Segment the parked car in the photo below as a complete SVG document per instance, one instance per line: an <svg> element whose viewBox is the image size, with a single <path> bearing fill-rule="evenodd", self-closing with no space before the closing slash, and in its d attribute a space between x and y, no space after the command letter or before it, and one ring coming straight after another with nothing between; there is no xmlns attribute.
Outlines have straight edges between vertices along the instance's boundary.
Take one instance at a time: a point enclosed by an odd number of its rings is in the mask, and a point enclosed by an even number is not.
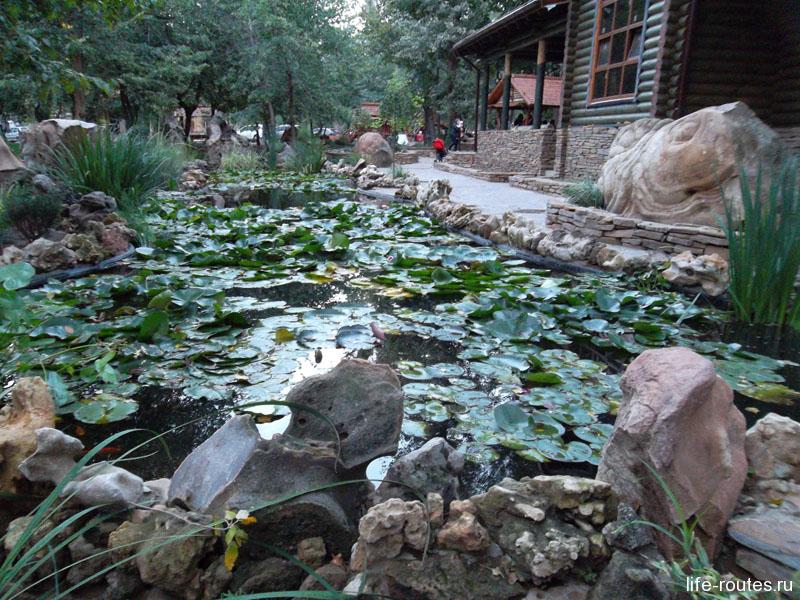
<svg viewBox="0 0 800 600"><path fill-rule="evenodd" d="M335 129L329 128L314 128L314 134L319 137L325 139L329 141L337 141L341 135L339 131Z"/></svg>
<svg viewBox="0 0 800 600"><path fill-rule="evenodd" d="M260 124L256 125L249 125L242 128L237 131L237 133L249 141L254 141L256 138L256 136L263 140L263 126Z"/></svg>
<svg viewBox="0 0 800 600"><path fill-rule="evenodd" d="M15 125L10 125L8 129L5 132L5 139L9 142L15 142L19 141L21 131L19 127Z"/></svg>

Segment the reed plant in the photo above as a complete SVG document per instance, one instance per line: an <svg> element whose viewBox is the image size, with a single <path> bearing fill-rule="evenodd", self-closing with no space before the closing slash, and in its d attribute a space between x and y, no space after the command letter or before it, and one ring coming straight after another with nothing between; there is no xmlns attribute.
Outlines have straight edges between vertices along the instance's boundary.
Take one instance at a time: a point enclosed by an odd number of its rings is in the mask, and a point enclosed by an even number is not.
<svg viewBox="0 0 800 600"><path fill-rule="evenodd" d="M572 204L583 207L588 207L601 208L605 205L603 195L599 187L594 181L588 179L571 184L564 188L564 194Z"/></svg>
<svg viewBox="0 0 800 600"><path fill-rule="evenodd" d="M760 168L753 182L744 170L740 173L741 206L726 200L724 226L729 247L729 291L737 319L747 323L771 324L781 326L788 324L800 328L800 295L796 284L800 270L800 189L798 185L798 157L783 160L779 169L769 173Z"/></svg>
<svg viewBox="0 0 800 600"><path fill-rule="evenodd" d="M314 174L320 172L325 162L325 147L323 142L317 137L301 128L294 143L293 148L294 152L287 161L285 166L287 170L293 171L302 174Z"/></svg>

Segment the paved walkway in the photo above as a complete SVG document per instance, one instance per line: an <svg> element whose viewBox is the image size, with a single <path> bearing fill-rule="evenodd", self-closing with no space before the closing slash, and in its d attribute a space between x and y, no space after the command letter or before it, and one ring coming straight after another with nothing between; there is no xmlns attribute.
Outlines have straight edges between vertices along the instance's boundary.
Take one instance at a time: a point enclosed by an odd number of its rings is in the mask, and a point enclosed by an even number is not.
<svg viewBox="0 0 800 600"><path fill-rule="evenodd" d="M420 157L419 162L400 166L403 170L416 176L423 182L439 179L448 179L453 188L450 198L455 201L476 206L485 214L495 214L499 216L506 212L517 212L533 218L537 225L545 226L547 203L553 196L513 187L509 183L491 182L485 180L438 170L434 168L432 158Z"/></svg>

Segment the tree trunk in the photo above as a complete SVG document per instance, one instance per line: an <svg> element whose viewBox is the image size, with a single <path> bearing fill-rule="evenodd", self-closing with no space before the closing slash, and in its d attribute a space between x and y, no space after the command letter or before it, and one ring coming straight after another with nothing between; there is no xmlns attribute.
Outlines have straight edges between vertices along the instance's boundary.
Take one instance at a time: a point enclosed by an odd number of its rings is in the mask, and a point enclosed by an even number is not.
<svg viewBox="0 0 800 600"><path fill-rule="evenodd" d="M192 116L194 112L197 108L196 104L191 105L182 103L178 105L183 109L185 114L184 127L184 139L189 141L190 137L192 120Z"/></svg>
<svg viewBox="0 0 800 600"><path fill-rule="evenodd" d="M294 86L292 72L287 70L287 87L288 105L290 132L289 138L293 141L296 134L295 127L295 123L296 119L295 115L294 92Z"/></svg>
<svg viewBox="0 0 800 600"><path fill-rule="evenodd" d="M427 104L423 106L424 118L424 129L425 143L430 144L436 136L434 112L433 108Z"/></svg>
<svg viewBox="0 0 800 600"><path fill-rule="evenodd" d="M85 92L81 86L80 82L76 82L76 86L72 94L72 114L74 119L82 120L85 114L86 104ZM77 53L71 57L71 65L73 70L79 73L83 73L83 58L81 54Z"/></svg>
<svg viewBox="0 0 800 600"><path fill-rule="evenodd" d="M134 123L135 119L134 110L129 97L127 93L127 89L124 84L120 84L119 88L120 96L120 101L124 116L127 123Z"/></svg>

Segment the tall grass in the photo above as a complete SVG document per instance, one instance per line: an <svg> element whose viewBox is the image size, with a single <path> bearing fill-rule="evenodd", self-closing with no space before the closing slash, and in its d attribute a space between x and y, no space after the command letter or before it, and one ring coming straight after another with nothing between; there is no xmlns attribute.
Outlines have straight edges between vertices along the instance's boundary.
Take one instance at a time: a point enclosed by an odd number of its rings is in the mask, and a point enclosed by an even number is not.
<svg viewBox="0 0 800 600"><path fill-rule="evenodd" d="M221 169L226 169L238 171L241 170L258 170L264 168L264 163L261 157L255 150L242 148L234 148L229 152L223 154L221 165Z"/></svg>
<svg viewBox="0 0 800 600"><path fill-rule="evenodd" d="M294 152L287 162L285 168L291 171L303 174L315 174L321 171L325 161L325 149L324 144L320 139L301 128L295 141L293 146Z"/></svg>
<svg viewBox="0 0 800 600"><path fill-rule="evenodd" d="M800 328L800 296L795 284L800 270L800 191L797 178L799 164L798 157L785 159L779 169L766 175L760 168L753 183L743 170L740 175L742 202L741 210L732 202L726 201L724 226L730 251L729 264L730 283L729 290L737 318L743 322L780 325L790 324Z"/></svg>
<svg viewBox="0 0 800 600"><path fill-rule="evenodd" d="M586 180L568 185L563 190L564 194L572 204L583 207L603 208L604 204L604 199L601 191L598 185L591 180Z"/></svg>
<svg viewBox="0 0 800 600"><path fill-rule="evenodd" d="M86 193L99 190L115 198L120 205L139 205L159 188L166 187L177 178L187 155L183 146L170 143L161 135L143 135L134 131L117 136L104 131L91 136L86 136L75 144L62 148L54 153L52 175L77 192Z"/></svg>

